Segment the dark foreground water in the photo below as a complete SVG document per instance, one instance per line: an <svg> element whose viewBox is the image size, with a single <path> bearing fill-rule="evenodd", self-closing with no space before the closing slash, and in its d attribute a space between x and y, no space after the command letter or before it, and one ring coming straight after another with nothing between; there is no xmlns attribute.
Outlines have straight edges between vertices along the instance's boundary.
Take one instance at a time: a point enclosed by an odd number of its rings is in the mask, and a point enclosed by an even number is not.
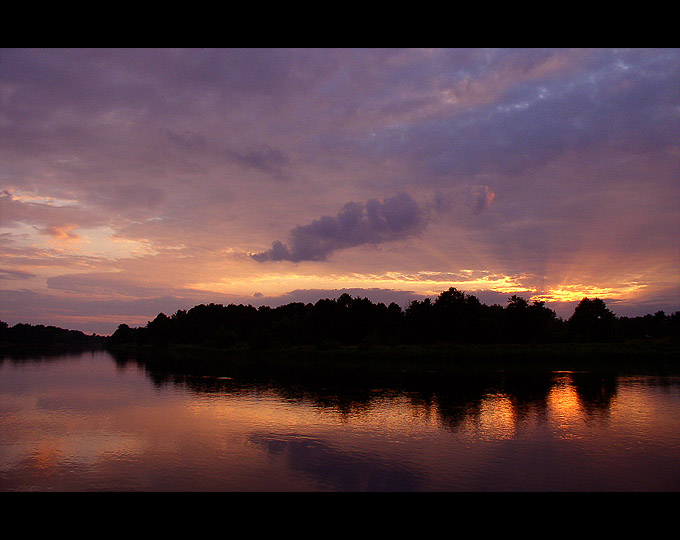
<svg viewBox="0 0 680 540"><path fill-rule="evenodd" d="M117 363L109 353L99 351L53 357L6 359L0 363L0 491L609 491L678 491L680 487L680 377L601 375L586 372L468 373L443 382L434 373L428 383L392 385L284 383L217 376L185 376L155 373L135 362Z"/></svg>

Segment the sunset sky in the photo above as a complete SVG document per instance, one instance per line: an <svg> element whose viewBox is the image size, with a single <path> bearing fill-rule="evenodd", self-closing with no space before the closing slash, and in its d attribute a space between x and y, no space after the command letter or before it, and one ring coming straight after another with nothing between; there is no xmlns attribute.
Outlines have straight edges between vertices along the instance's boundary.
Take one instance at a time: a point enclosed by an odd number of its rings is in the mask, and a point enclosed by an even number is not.
<svg viewBox="0 0 680 540"><path fill-rule="evenodd" d="M403 305L455 286L488 304L505 304L510 294L541 300L566 319L583 296L602 298L617 315L641 315L663 309L669 314L680 309L680 49L365 50L361 49L25 50L1 49L0 58L0 319L12 325L23 321L109 335L121 322L140 327L161 312L168 314L202 303L278 305L294 301L312 302L345 293Z"/></svg>

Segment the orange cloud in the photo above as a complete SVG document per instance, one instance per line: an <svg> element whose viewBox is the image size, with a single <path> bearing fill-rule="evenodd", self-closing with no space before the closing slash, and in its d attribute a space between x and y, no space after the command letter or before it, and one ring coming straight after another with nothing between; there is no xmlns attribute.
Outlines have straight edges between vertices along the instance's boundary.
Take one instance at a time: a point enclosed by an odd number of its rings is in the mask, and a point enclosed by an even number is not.
<svg viewBox="0 0 680 540"><path fill-rule="evenodd" d="M82 237L72 231L78 228L78 225L74 224L65 224L63 225L55 225L49 226L43 229L38 229L41 234L48 235L60 241L80 241Z"/></svg>

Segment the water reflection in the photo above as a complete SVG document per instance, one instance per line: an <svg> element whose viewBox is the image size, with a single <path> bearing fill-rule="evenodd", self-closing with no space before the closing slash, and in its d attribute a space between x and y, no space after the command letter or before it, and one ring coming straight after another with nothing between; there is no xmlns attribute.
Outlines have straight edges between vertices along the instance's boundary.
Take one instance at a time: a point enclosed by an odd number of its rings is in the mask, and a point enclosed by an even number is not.
<svg viewBox="0 0 680 540"><path fill-rule="evenodd" d="M113 355L118 371L133 369L142 370L155 387L178 386L194 394L249 395L256 390L274 392L281 399L293 402L303 402L315 407L331 411L341 417L355 417L366 413L379 404L404 395L414 412L423 411L437 416L441 424L454 431L467 422L488 413L490 403L494 403L495 425L517 422L530 416L544 415L549 408L564 415L584 414L591 417L606 415L617 398L620 376L614 373L555 371L540 372L470 371L444 375L432 372L395 376L392 372L386 380L374 375L365 378L357 376L340 378L273 377L255 373L239 373L238 377L207 373L183 373L164 369L156 363L122 355ZM106 408L111 405L103 401L101 391L93 387L90 394L63 394L40 397L42 408L68 408L70 400L74 401L73 408L90 399L89 408ZM29 363L33 365L64 359L63 355L28 356L3 358L0 362ZM670 388L678 385L677 377L644 378L647 384Z"/></svg>
<svg viewBox="0 0 680 540"><path fill-rule="evenodd" d="M606 418L618 394L619 375L612 373L553 371L508 372L504 371L470 371L442 374L434 372L404 374L400 377L391 372L384 380L374 375L318 379L301 376L294 378L290 376L276 377L239 373L238 377L192 373L184 374L160 369L157 363L147 364L141 363L147 375L158 388L167 385L178 385L193 393L242 395L251 393L254 388L273 392L283 400L302 403L331 412L341 418L361 416L399 396L407 398L412 414L424 413L436 417L440 425L454 432L474 426L483 426L488 437L495 431L495 438L503 438L516 431L516 425L528 419L545 422L549 410L560 418L564 426L569 418ZM116 361L123 366L135 361L129 358L117 357ZM665 385L677 384L677 379L660 377Z"/></svg>
<svg viewBox="0 0 680 540"><path fill-rule="evenodd" d="M50 359L6 359L16 370L0 363L0 417L4 439L0 443L0 490L55 489L202 490L302 490L377 491L567 489L678 489L680 483L676 462L679 456L680 378L623 376L610 373L550 371L462 371L458 373L347 373L339 377L294 373L274 374L248 370L196 369L191 373L163 369L161 364L128 358L115 358L102 352Z"/></svg>
<svg viewBox="0 0 680 540"><path fill-rule="evenodd" d="M398 462L388 462L374 455L348 452L334 447L322 439L312 438L299 434L275 436L269 433L255 433L250 436L249 440L265 449L271 455L284 460L287 467L297 472L309 476L316 485L339 491L419 491L421 487L419 477L413 470Z"/></svg>

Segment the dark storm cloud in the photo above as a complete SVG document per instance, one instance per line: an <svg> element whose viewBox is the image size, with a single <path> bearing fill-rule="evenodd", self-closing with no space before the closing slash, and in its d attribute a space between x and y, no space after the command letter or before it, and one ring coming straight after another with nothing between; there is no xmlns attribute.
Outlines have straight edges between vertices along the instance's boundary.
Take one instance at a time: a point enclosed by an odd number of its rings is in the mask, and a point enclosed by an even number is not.
<svg viewBox="0 0 680 540"><path fill-rule="evenodd" d="M407 194L401 194L381 201L373 199L362 205L355 202L347 203L336 216L325 216L309 224L295 227L290 234L291 238L288 246L279 241L274 242L270 250L251 255L258 262L287 260L295 262L302 261L317 261L324 260L336 250L367 244L376 244L404 238L421 231L425 224L425 215L417 203Z"/></svg>

